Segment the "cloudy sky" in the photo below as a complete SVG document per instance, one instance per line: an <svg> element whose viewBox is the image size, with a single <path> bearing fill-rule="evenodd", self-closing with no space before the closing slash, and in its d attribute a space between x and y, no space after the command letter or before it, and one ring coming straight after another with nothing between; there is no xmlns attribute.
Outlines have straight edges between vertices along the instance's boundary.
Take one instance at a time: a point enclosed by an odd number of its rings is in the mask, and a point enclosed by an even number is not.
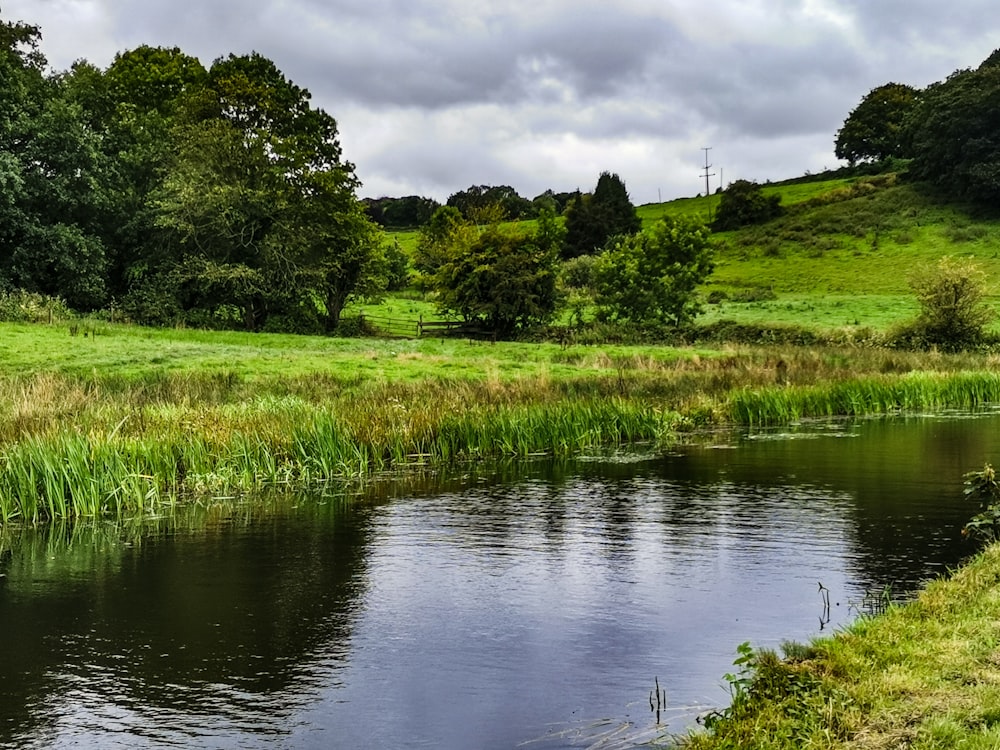
<svg viewBox="0 0 1000 750"><path fill-rule="evenodd" d="M893 81L922 87L960 68L974 67L1000 45L1000 11L993 0L461 0L0 0L2 19L27 21L41 27L44 51L54 69L65 69L79 57L105 68L117 53L144 44L177 47L209 64L220 55L257 51L272 59L289 78L312 92L314 103L338 118L345 156L355 164L366 196L421 194L441 200L473 184L510 185L527 198L548 190L592 189L601 170L621 175L636 205L703 192L704 147L710 147L711 189L735 179L777 180L837 166L832 139L848 113L871 88Z"/></svg>

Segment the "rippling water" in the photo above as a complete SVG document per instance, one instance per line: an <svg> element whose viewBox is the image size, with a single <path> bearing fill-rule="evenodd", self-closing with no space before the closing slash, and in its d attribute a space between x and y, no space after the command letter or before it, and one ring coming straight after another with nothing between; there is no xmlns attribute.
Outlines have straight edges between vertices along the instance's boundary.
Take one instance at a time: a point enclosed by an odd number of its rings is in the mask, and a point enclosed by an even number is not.
<svg viewBox="0 0 1000 750"><path fill-rule="evenodd" d="M891 585L900 597L968 554L957 532L972 510L963 505L960 476L997 454L997 416L807 426L791 433L747 436L726 445L690 447L677 455L596 457L569 465L524 467L514 476L469 476L377 501L346 504L302 497L296 507L249 519L232 517L131 536L114 527L17 534L0 543L0 568L8 575L0 595L0 743L5 747L390 748L494 748L629 747L662 731L684 731L701 711L726 704L723 676L742 640L768 647L833 631L863 610L865 593ZM649 704L655 680L667 691L659 726ZM830 592L826 609L820 583Z"/></svg>

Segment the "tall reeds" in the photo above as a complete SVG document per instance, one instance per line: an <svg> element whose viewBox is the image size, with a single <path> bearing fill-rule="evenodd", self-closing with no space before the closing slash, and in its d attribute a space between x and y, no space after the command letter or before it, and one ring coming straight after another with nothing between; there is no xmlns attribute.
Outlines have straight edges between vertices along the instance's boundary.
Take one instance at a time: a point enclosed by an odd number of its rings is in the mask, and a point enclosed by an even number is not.
<svg viewBox="0 0 1000 750"><path fill-rule="evenodd" d="M535 455L569 456L589 448L643 441L671 442L679 428L716 423L768 425L815 417L978 406L1000 400L1000 376L992 371L992 360L846 350L746 349L697 357L588 356L586 364L569 372L505 380L495 377L400 382L339 380L330 375L252 380L225 373L154 375L147 378L76 378L55 374L0 378L0 521L153 514L167 504L189 499L254 492L271 485L308 485L409 467Z"/></svg>
<svg viewBox="0 0 1000 750"><path fill-rule="evenodd" d="M910 373L902 376L878 375L819 385L782 387L746 388L734 391L728 398L728 417L734 423L752 426L783 424L803 418L881 414L933 409L954 408L972 409L1000 400L1000 374L992 372L968 372L955 374L937 373Z"/></svg>

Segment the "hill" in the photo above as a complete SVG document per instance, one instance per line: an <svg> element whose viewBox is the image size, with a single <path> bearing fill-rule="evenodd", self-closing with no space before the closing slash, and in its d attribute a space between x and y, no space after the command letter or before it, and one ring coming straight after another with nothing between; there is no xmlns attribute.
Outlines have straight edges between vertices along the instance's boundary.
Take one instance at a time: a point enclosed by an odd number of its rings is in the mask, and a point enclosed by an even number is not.
<svg viewBox="0 0 1000 750"><path fill-rule="evenodd" d="M794 324L820 330L871 328L879 331L914 317L917 309L909 285L910 273L947 255L975 258L990 278L989 293L1000 313L1000 221L893 174L793 182L763 186L765 193L781 195L785 215L763 224L715 234L718 249L716 270L702 291L709 303L700 322L727 320L756 325ZM716 195L638 206L638 212L646 226L664 216L689 216L707 221L720 199ZM405 250L415 244L416 232L392 234Z"/></svg>
<svg viewBox="0 0 1000 750"><path fill-rule="evenodd" d="M896 174L770 187L765 190L780 194L787 213L765 224L717 234L718 252L717 269L705 291L709 299L722 301L708 308L707 320L727 318L752 323L793 323L821 328L844 327L869 327L881 330L912 317L917 312L908 281L913 271L948 255L974 258L986 270L993 298L1000 292L999 221L977 214L961 204L947 202L921 185L904 182ZM659 209L661 214L680 209L708 212L703 198L701 205L667 205ZM642 209L649 221L656 218L657 208L648 206Z"/></svg>

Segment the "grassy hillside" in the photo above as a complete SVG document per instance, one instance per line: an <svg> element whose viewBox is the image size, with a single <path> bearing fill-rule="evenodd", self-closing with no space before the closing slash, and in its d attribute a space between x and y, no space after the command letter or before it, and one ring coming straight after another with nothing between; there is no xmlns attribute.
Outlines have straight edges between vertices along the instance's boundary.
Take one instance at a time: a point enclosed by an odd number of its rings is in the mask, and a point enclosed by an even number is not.
<svg viewBox="0 0 1000 750"><path fill-rule="evenodd" d="M706 297L720 302L707 306L702 322L725 320L757 324L796 324L818 329L867 328L882 330L913 317L917 311L908 282L913 271L948 255L974 258L986 271L994 304L1000 313L1000 220L973 215L960 205L946 203L920 186L907 183L891 174L876 176L765 186L765 192L780 195L786 214L765 224L716 234L718 249L716 271L703 290ZM719 195L643 205L637 209L645 225L665 216L689 216L706 220L718 205ZM404 248L413 246L415 232L394 235Z"/></svg>

